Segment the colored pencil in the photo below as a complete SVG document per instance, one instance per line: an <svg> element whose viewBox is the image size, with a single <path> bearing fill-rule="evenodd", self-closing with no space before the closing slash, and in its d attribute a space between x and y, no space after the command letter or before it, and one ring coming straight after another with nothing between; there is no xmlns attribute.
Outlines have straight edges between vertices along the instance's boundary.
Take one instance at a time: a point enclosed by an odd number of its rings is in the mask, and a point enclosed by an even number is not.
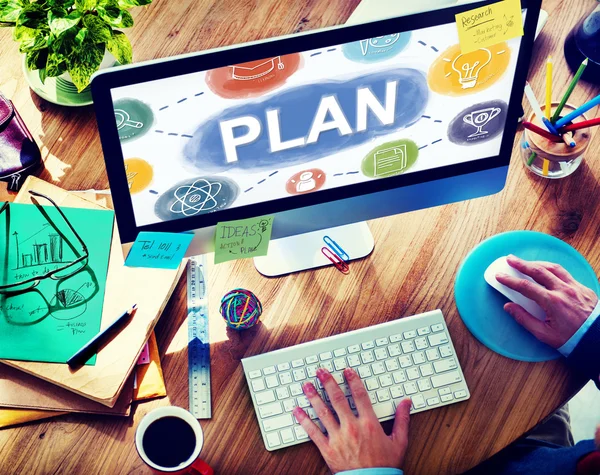
<svg viewBox="0 0 600 475"><path fill-rule="evenodd" d="M546 159L543 159L543 165L542 172L543 176L548 176L550 162Z"/></svg>
<svg viewBox="0 0 600 475"><path fill-rule="evenodd" d="M532 152L529 158L528 157L527 165L530 166L531 166L537 156L536 152Z"/></svg>
<svg viewBox="0 0 600 475"><path fill-rule="evenodd" d="M570 123L574 119L580 116L586 112L600 104L600 95L599 95L589 101L566 116L560 119L556 123L556 128L560 128Z"/></svg>
<svg viewBox="0 0 600 475"><path fill-rule="evenodd" d="M581 64L573 79L567 89L552 118L552 122L556 122L560 116L560 114L578 82L585 70L588 64L588 59L586 58Z"/></svg>
<svg viewBox="0 0 600 475"><path fill-rule="evenodd" d="M546 97L545 112L545 116L549 121L552 115L551 111L552 107L552 73L553 65L551 56L548 56L546 67Z"/></svg>
<svg viewBox="0 0 600 475"><path fill-rule="evenodd" d="M566 145L572 148L576 147L576 143L573 138L573 134L570 132L565 132L561 136Z"/></svg>
<svg viewBox="0 0 600 475"><path fill-rule="evenodd" d="M535 113L539 120L543 122L550 133L556 133L556 130L552 126L549 120L545 117L543 113L540 105L529 83L527 81L525 88L525 93L528 100Z"/></svg>
<svg viewBox="0 0 600 475"><path fill-rule="evenodd" d="M600 117L593 119L574 123L561 128L560 132L570 132L574 131L593 126L600 125Z"/></svg>
<svg viewBox="0 0 600 475"><path fill-rule="evenodd" d="M546 130L543 129L535 124L530 122L526 121L522 125L527 129L545 138L554 142L561 142L562 139L559 136L552 134Z"/></svg>

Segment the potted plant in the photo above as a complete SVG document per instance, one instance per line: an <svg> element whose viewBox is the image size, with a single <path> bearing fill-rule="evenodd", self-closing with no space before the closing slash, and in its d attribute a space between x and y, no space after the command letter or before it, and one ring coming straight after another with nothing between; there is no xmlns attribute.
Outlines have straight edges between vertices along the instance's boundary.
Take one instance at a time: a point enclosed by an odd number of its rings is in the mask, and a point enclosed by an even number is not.
<svg viewBox="0 0 600 475"><path fill-rule="evenodd" d="M100 68L107 51L121 64L132 63L132 48L127 36L118 29L132 27L133 19L128 10L133 7L150 4L151 0L0 0L0 26L14 28L13 35L14 40L20 43L19 50L25 54L26 67L30 70L38 70L40 79L43 84L47 77L63 77L71 80L79 93L89 85L92 74Z"/></svg>

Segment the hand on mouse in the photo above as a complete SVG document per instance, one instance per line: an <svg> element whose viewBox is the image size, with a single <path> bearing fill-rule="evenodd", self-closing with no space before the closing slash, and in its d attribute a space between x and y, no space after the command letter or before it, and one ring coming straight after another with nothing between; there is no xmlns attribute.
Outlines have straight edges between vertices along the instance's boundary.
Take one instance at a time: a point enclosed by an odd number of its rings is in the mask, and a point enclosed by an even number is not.
<svg viewBox="0 0 600 475"><path fill-rule="evenodd" d="M535 301L546 312L546 321L540 321L520 306L512 302L505 304L504 309L520 324L533 334L538 339L554 348L559 348L567 342L578 330L595 308L598 298L595 293L575 280L562 266L553 263L538 261L526 261L511 255L507 259L509 266L534 279L536 283L502 274L496 275L497 281Z"/></svg>
<svg viewBox="0 0 600 475"><path fill-rule="evenodd" d="M327 435L323 434L302 408L296 407L293 413L296 418L320 451L332 473L354 469L380 467L401 468L408 443L408 434L411 400L405 398L398 404L391 436L386 435L374 411L366 389L357 373L351 368L344 369L344 376L349 387L359 415L354 415L345 396L337 383L326 369L318 368L317 376L326 391L334 410L337 415L337 419L321 398L314 385L309 382L304 384L303 389L306 396L327 431Z"/></svg>

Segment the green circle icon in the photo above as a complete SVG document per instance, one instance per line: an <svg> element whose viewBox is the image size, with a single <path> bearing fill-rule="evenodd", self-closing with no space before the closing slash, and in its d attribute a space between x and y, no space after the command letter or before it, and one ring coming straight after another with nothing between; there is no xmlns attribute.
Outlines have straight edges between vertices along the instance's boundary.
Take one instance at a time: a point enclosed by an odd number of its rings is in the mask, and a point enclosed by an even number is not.
<svg viewBox="0 0 600 475"><path fill-rule="evenodd" d="M418 147L414 141L408 139L407 138L383 144L370 151L363 160L361 168L364 175L371 178L384 178L397 175L402 174L416 163L418 156Z"/></svg>
<svg viewBox="0 0 600 475"><path fill-rule="evenodd" d="M121 99L114 102L114 111L116 123L120 140L124 142L139 138L148 132L154 123L154 115L151 108L143 102L136 99L129 99Z"/></svg>

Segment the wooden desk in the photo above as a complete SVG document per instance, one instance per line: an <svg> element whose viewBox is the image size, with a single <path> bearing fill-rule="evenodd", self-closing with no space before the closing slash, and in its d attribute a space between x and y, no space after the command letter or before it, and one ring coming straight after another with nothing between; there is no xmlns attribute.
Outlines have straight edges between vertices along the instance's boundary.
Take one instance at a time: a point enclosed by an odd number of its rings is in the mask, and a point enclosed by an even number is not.
<svg viewBox="0 0 600 475"><path fill-rule="evenodd" d="M494 196L372 221L370 225L377 242L371 257L351 264L351 273L346 276L331 268L274 279L261 278L248 260L210 268L210 298L214 419L202 422L206 444L202 454L220 474L316 474L328 472L314 445L306 444L271 454L264 449L239 360L255 354L437 308L442 308L473 396L469 402L419 414L411 422L410 444L405 467L407 474L445 474L461 472L481 462L532 428L576 393L582 382L569 376L562 362L527 364L506 359L481 346L462 324L453 299L454 276L462 259L480 241L499 232L517 229L533 229L553 234L577 248L596 269L600 269L600 249L596 243L600 232L600 165L597 161L600 135L596 136L584 163L573 177L559 181L538 179L523 168L516 145L506 189ZM149 473L136 454L132 438L138 422L151 408L171 404L188 407L186 342L187 344L185 286L182 280L157 327L169 398L139 405L131 419L75 415L0 431L0 474L74 473L91 474ZM136 25L130 32L137 60L150 59L344 22L359 0L268 0L240 2L236 0L156 1L150 8L135 10ZM29 91L21 71L21 59L8 31L0 29L0 89L13 100L43 150L47 168L42 177L68 189L107 188L107 181L92 108L68 109L48 104ZM546 0L543 5L551 17L536 45L530 79L535 91L543 91L543 63L550 52L555 60L555 91L562 91L571 78L562 55L563 40L576 22L594 6L592 1ZM227 332L217 310L221 295L235 286L251 289L261 298L265 310L261 326L243 333ZM593 87L580 85L571 100L580 103L598 93Z"/></svg>

